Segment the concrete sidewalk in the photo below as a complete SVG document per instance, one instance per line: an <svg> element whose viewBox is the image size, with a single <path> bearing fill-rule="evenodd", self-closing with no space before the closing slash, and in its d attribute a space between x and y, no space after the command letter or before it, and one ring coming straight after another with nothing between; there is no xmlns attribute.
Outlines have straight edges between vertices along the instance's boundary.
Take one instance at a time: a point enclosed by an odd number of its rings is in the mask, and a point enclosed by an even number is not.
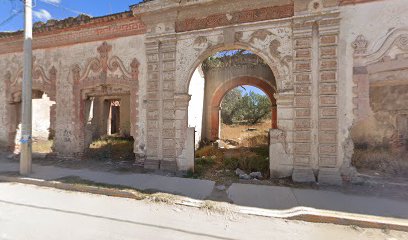
<svg viewBox="0 0 408 240"><path fill-rule="evenodd" d="M408 202L404 201L368 196L357 196L333 191L289 188L290 187L284 187L234 183L224 191L217 190L213 181L184 178L161 176L152 174L99 172L86 169L77 170L50 166L42 166L33 164L33 174L29 177L38 179L51 180L69 176L76 176L86 180L107 184L116 185L121 185L141 190L147 190L171 193L192 198L201 200L206 199L212 199L212 194L225 194L231 202L238 205L263 208L268 209L287 209L299 206L310 207L320 209L372 215L386 217L392 217L408 219ZM13 172L18 172L18 162L4 161L0 160L0 173Z"/></svg>

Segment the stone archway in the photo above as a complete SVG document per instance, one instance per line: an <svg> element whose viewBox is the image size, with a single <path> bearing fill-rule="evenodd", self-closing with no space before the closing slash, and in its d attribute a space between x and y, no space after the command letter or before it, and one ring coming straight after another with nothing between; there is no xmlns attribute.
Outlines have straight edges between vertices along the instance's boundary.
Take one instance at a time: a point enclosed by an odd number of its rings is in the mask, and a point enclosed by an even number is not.
<svg viewBox="0 0 408 240"><path fill-rule="evenodd" d="M212 96L208 114L210 117L210 122L211 140L216 140L218 139L220 124L220 116L219 111L222 100L227 93L231 90L239 86L248 85L257 87L263 91L267 95L271 102L272 106L271 113L272 111L272 124L271 128L277 128L277 115L276 100L274 96L275 88L271 84L264 80L254 77L244 76L232 79L220 86Z"/></svg>
<svg viewBox="0 0 408 240"><path fill-rule="evenodd" d="M253 31L241 32L223 33L224 40L233 37L228 41L223 41L219 42L219 38L212 36L207 37L201 36L191 37L185 40L190 44L185 44L180 40L177 41L180 46L188 46L185 50L178 49L179 56L177 55L178 64L176 68L175 75L178 80L175 83L175 91L176 119L176 136L178 149L177 162L178 168L182 170L191 168L194 164L194 156L190 153L194 151L194 143L190 144L188 139L194 139L194 130L188 129L188 108L190 97L188 93L191 80L195 70L204 60L218 52L230 50L243 49L251 52L261 58L269 68L273 74L275 82L270 98L275 100L276 105L274 112L279 112L280 106L285 112L286 117L292 111L293 97L293 83L291 77L291 57L289 53L292 47L284 43L284 39L279 38L274 31L285 31L285 28L279 28L272 30L262 29ZM293 119L288 118L280 122L285 124L281 126L283 131L291 131L284 136L291 140ZM277 129L280 123L275 113L275 121Z"/></svg>

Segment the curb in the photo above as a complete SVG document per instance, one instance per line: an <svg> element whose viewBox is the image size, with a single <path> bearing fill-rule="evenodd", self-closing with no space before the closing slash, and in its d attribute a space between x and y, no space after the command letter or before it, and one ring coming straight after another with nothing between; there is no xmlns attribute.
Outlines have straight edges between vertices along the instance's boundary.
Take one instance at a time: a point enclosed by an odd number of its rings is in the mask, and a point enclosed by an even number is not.
<svg viewBox="0 0 408 240"><path fill-rule="evenodd" d="M306 207L297 207L285 210L274 210L251 207L239 206L235 205L231 208L231 212L242 214L291 220L297 220L316 223L325 223L341 225L352 225L364 228L370 228L394 230L408 232L408 220L402 219L350 213L318 209ZM136 195L129 191L117 189L64 183L56 181L50 181L31 178L4 176L0 175L0 182L11 182L54 188L64 190L102 195L139 200L141 200L140 196ZM177 197L174 202L174 204L199 208L203 207L209 201L198 200L185 197Z"/></svg>

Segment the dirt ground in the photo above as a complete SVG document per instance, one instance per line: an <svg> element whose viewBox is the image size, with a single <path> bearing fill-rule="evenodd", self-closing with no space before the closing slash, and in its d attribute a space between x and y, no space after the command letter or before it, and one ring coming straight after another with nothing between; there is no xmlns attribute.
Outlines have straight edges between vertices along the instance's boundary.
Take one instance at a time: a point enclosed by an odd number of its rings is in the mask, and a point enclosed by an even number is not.
<svg viewBox="0 0 408 240"><path fill-rule="evenodd" d="M270 120L269 120L253 125L246 125L236 124L230 125L222 124L221 129L221 146L228 149L240 147L255 147L264 145L268 145L268 134L272 124Z"/></svg>

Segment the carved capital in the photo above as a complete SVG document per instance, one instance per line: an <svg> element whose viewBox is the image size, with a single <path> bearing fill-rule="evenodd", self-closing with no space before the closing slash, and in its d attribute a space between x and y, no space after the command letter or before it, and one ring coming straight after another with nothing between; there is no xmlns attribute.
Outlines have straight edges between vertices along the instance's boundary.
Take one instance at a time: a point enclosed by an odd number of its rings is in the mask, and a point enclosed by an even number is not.
<svg viewBox="0 0 408 240"><path fill-rule="evenodd" d="M367 52L368 42L363 35L358 35L356 39L352 44L353 49L354 47L354 54L358 55L365 54Z"/></svg>

